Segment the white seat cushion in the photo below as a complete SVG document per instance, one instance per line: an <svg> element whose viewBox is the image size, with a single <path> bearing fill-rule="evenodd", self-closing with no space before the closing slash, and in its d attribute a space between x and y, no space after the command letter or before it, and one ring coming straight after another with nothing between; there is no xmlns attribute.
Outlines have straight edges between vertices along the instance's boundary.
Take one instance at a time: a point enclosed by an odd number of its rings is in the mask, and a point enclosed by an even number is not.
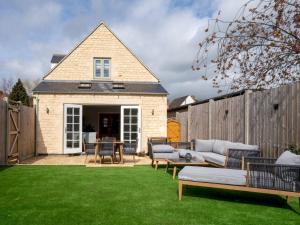
<svg viewBox="0 0 300 225"><path fill-rule="evenodd" d="M183 180L193 181L200 182L215 183L233 185L238 185L242 186L246 185L246 181L247 171L241 170L228 169L216 168L201 167L195 166L186 166L180 171L178 175L178 179Z"/></svg>
<svg viewBox="0 0 300 225"><path fill-rule="evenodd" d="M213 163L221 166L225 166L226 156L211 152L198 152L198 154L201 154L205 160L205 161Z"/></svg>

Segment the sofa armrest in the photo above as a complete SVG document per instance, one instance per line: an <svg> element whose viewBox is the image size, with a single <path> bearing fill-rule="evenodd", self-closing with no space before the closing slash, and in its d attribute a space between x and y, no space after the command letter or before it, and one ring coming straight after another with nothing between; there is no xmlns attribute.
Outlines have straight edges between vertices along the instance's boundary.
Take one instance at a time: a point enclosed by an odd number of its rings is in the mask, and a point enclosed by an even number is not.
<svg viewBox="0 0 300 225"><path fill-rule="evenodd" d="M269 189L280 190L285 191L300 192L300 166L296 165L283 165L268 163L247 163L247 182L248 186L258 188L264 188Z"/></svg>
<svg viewBox="0 0 300 225"><path fill-rule="evenodd" d="M228 149L226 157L226 161L225 166L226 168L237 169L241 169L242 167L243 156L244 157L259 157L260 155L260 151L258 150L254 150L236 149Z"/></svg>
<svg viewBox="0 0 300 225"><path fill-rule="evenodd" d="M274 164L276 162L276 158L272 158L260 157L249 157L245 156L247 157L243 157L243 160L242 165L247 165L247 163L259 163Z"/></svg>

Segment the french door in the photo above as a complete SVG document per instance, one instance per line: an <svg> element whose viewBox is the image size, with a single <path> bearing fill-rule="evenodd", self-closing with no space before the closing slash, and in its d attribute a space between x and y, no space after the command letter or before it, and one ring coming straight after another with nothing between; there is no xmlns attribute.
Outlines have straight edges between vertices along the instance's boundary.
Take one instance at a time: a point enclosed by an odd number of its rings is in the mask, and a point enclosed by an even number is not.
<svg viewBox="0 0 300 225"><path fill-rule="evenodd" d="M70 154L79 153L83 150L81 150L82 142L82 107L81 105L69 104L65 104L64 107L64 154Z"/></svg>
<svg viewBox="0 0 300 225"><path fill-rule="evenodd" d="M140 152L141 134L141 118L140 107L138 106L121 106L121 140L126 143L133 143L137 141L137 152Z"/></svg>

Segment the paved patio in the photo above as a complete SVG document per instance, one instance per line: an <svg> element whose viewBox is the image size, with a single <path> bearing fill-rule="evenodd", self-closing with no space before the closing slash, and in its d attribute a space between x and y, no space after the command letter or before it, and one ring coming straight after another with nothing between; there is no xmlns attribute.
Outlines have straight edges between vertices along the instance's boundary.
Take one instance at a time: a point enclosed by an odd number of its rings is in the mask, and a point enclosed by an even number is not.
<svg viewBox="0 0 300 225"><path fill-rule="evenodd" d="M136 156L135 158L135 162L134 164L132 156L124 156L124 164L119 164L117 163L111 164L109 158L106 158L102 164L99 163L99 157L96 165L94 162L94 156L88 156L87 163L85 163L85 160L86 156L84 155L71 155L73 156L65 155L48 155L46 156L39 156L30 158L20 163L20 164L33 165L85 165L88 167L131 167L135 165L149 165L151 164L151 160L149 157L145 156Z"/></svg>

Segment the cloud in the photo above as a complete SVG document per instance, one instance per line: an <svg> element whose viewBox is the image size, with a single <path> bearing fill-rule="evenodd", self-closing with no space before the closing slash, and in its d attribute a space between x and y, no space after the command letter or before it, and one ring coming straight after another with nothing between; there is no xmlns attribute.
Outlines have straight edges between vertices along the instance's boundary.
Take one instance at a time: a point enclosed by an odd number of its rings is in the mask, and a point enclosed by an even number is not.
<svg viewBox="0 0 300 225"><path fill-rule="evenodd" d="M191 94L203 99L216 95L216 90L212 88L211 82L200 80L201 73L191 71L191 65L198 49L198 42L205 36L204 30L207 25L207 20L216 14L221 7L225 17L231 17L234 11L240 7L236 0L193 1L189 0L180 1L160 0L151 1L145 0L119 1L115 0L109 1L102 0L76 1L69 0L63 1L38 0L18 1L12 1L0 2L0 77L7 76L19 76L26 79L30 78L35 79L42 76L50 68L50 58L53 53L66 53L103 19L112 29L151 69L160 79L172 98L182 95ZM239 1L240 5L245 1Z"/></svg>

